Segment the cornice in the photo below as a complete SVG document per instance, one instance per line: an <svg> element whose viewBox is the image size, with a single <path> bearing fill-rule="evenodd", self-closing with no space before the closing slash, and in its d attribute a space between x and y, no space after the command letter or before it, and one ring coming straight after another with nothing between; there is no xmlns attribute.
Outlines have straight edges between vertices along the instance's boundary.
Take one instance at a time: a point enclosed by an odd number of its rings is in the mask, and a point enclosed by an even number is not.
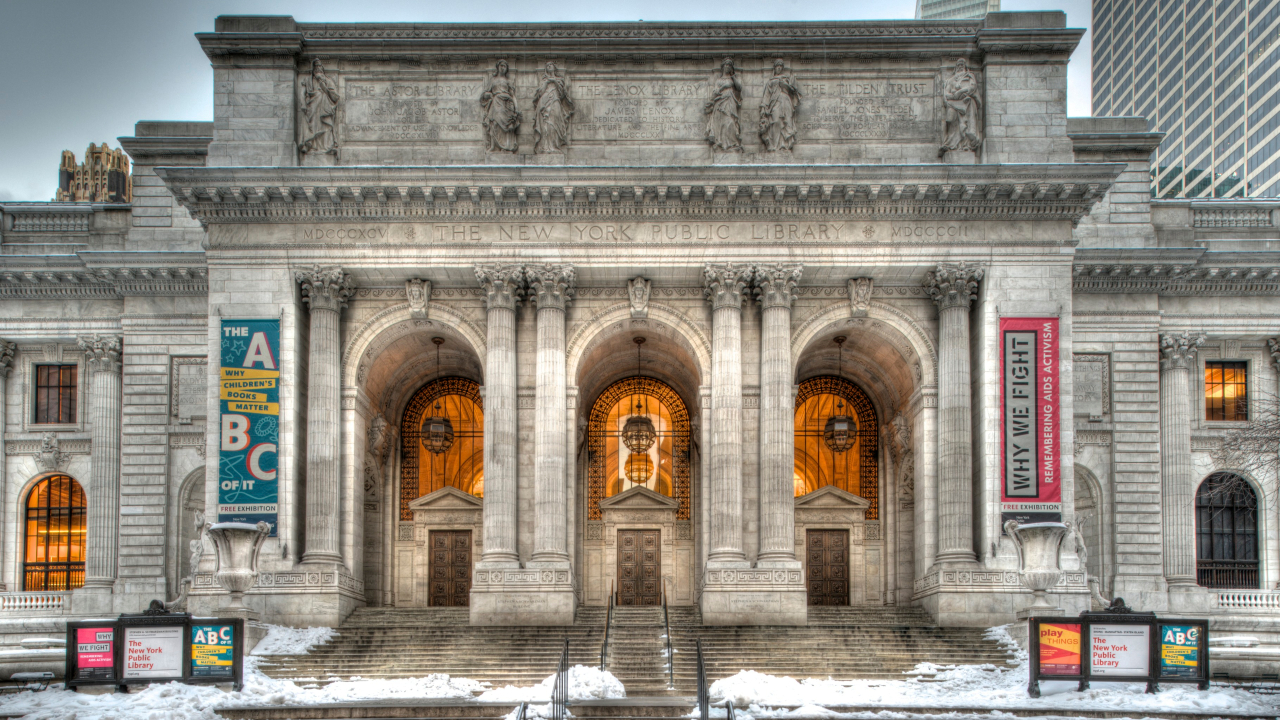
<svg viewBox="0 0 1280 720"><path fill-rule="evenodd" d="M208 147L213 137L137 137L127 136L117 138L123 148L136 163L147 164L161 158L170 158L186 160L203 164L203 159L208 153Z"/></svg>
<svg viewBox="0 0 1280 720"><path fill-rule="evenodd" d="M778 214L842 217L860 220L1080 220L1126 167L1118 163L1070 163L1066 164L950 165L745 165L685 167L499 166L284 168L160 167L155 171L181 203L200 223L395 222L434 222L451 218L500 221L563 221L600 218L775 219Z"/></svg>
<svg viewBox="0 0 1280 720"><path fill-rule="evenodd" d="M36 255L24 256L16 255L0 256L0 298L94 298L105 299L132 296L197 296L208 295L207 270L203 252L145 253L115 252L83 252L76 255L54 256Z"/></svg>
<svg viewBox="0 0 1280 720"><path fill-rule="evenodd" d="M1106 294L1111 293L1156 294L1170 296L1203 296L1280 295L1280 252L1207 252L1202 248L1152 248L1148 249L1106 249L1078 251L1073 270L1073 290L1080 293Z"/></svg>

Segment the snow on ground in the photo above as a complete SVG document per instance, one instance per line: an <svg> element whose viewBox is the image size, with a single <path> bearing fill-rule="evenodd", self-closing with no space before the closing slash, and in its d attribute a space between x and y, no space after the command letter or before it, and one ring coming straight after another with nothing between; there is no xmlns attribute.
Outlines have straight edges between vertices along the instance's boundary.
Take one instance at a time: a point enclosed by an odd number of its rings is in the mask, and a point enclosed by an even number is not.
<svg viewBox="0 0 1280 720"><path fill-rule="evenodd" d="M267 635L255 646L251 653L253 655L294 655L307 654L313 647L327 642L334 637L335 631L328 627L295 628L284 626L268 625Z"/></svg>
<svg viewBox="0 0 1280 720"><path fill-rule="evenodd" d="M613 674L594 667L575 665L568 671L568 697L570 701L618 698L626 697L623 685ZM538 685L530 687L518 687L510 685L488 691L480 695L477 699L484 702L538 702L545 703L550 702L556 676L553 674Z"/></svg>

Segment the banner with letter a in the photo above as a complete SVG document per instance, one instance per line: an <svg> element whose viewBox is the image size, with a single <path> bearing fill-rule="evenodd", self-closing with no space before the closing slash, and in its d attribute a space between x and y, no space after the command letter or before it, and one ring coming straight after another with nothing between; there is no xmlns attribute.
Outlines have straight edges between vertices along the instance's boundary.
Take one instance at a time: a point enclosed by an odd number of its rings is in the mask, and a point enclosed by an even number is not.
<svg viewBox="0 0 1280 720"><path fill-rule="evenodd" d="M1021 524L1061 520L1061 491L1059 325L1058 318L1000 318L1002 423L1002 523L1013 518Z"/></svg>
<svg viewBox="0 0 1280 720"><path fill-rule="evenodd" d="M254 523L265 521L271 525L271 535L276 536L278 512L278 470L277 447L279 432L279 320L224 320L221 329L219 492L218 521Z"/></svg>

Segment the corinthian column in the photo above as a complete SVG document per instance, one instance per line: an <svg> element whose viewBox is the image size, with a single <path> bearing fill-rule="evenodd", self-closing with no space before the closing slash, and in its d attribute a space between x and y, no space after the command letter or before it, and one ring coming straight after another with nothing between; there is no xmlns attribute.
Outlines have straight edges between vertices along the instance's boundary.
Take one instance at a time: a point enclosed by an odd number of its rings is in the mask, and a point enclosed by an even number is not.
<svg viewBox="0 0 1280 720"><path fill-rule="evenodd" d="M925 288L939 308L939 445L938 466L939 488L938 511L938 563L976 561L973 545L972 514L973 498L972 473L971 386L969 310L984 272L978 267L961 264L940 266L926 276Z"/></svg>
<svg viewBox="0 0 1280 720"><path fill-rule="evenodd" d="M742 523L742 408L741 307L743 292L752 278L752 269L745 265L707 265L704 270L706 292L713 309L711 436L710 462L711 514L711 539L708 563L744 561Z"/></svg>
<svg viewBox="0 0 1280 720"><path fill-rule="evenodd" d="M506 266L477 266L475 273L484 291L487 310L487 350L484 405L484 461L485 487L483 509L484 548L481 560L491 566L519 567L519 556L517 546L517 453L516 349L515 344L516 304L524 293L524 270L520 265Z"/></svg>
<svg viewBox="0 0 1280 720"><path fill-rule="evenodd" d="M3 438L6 430L5 418L7 410L6 402L7 380L12 369L16 350L16 343L0 340L0 438ZM0 488L8 488L4 463L0 463ZM0 504L0 528L5 527L4 504ZM2 576L0 576L0 592L7 590L7 584ZM0 534L0 557L4 557L3 534Z"/></svg>
<svg viewBox="0 0 1280 720"><path fill-rule="evenodd" d="M574 293L575 271L569 264L526 267L526 277L537 311L535 464L534 471L535 521L533 562L568 562L567 530L569 506L567 501L565 448L567 435L565 345L566 306Z"/></svg>
<svg viewBox="0 0 1280 720"><path fill-rule="evenodd" d="M85 353L90 373L89 396L89 418L91 425L91 448L89 492L87 518L86 567L85 588L112 588L117 576L120 462L121 395L121 337L92 336L79 338L78 344Z"/></svg>
<svg viewBox="0 0 1280 720"><path fill-rule="evenodd" d="M341 562L340 541L341 490L340 485L340 354L339 319L341 309L354 290L350 277L338 266L326 267L315 266L309 270L298 271L295 276L301 287L303 298L310 308L310 325L306 457L306 545L302 562Z"/></svg>
<svg viewBox="0 0 1280 720"><path fill-rule="evenodd" d="M1191 452L1191 421L1190 374L1198 347L1205 342L1205 337L1184 331L1180 334L1161 336L1160 418L1164 572L1167 584L1171 589L1196 586L1194 510L1194 477Z"/></svg>
<svg viewBox="0 0 1280 720"><path fill-rule="evenodd" d="M760 388L760 546L758 564L780 561L794 561L794 408L791 356L791 319L793 299L802 271L800 265L780 266L757 266L755 273L755 291L762 309Z"/></svg>

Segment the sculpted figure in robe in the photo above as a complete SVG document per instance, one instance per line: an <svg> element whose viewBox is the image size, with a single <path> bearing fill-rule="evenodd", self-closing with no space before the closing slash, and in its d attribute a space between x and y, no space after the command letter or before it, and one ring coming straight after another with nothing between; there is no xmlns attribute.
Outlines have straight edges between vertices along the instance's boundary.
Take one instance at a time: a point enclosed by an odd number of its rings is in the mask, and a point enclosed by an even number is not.
<svg viewBox="0 0 1280 720"><path fill-rule="evenodd" d="M522 120L522 115L517 107L514 84L509 77L509 66L505 60L498 60L494 70L486 80L485 88L480 98L480 102L484 111L484 125L490 152L502 151L514 153L518 150L518 130Z"/></svg>
<svg viewBox="0 0 1280 720"><path fill-rule="evenodd" d="M547 62L539 88L534 97L535 118L534 125L536 138L535 151L541 153L553 153L562 152L569 142L569 123L574 113L575 107L567 89L567 80L562 76L558 75L556 65L552 62Z"/></svg>
<svg viewBox="0 0 1280 720"><path fill-rule="evenodd" d="M977 151L982 145L982 125L980 92L977 79L967 66L967 62L962 58L957 60L953 74L945 81L943 89L943 98L946 110L945 138L939 153L940 157L948 151Z"/></svg>
<svg viewBox="0 0 1280 720"><path fill-rule="evenodd" d="M742 99L742 85L736 74L732 59L727 57L721 64L721 75L714 83L714 89L711 97L704 106L704 112L708 117L706 132L706 140L715 150L741 152L740 125L739 119Z"/></svg>
<svg viewBox="0 0 1280 720"><path fill-rule="evenodd" d="M760 107L759 136L766 151L791 150L796 139L796 117L801 95L793 74L787 72L783 60L777 58L774 62L774 74L765 84Z"/></svg>
<svg viewBox="0 0 1280 720"><path fill-rule="evenodd" d="M336 113L340 100L336 84L326 76L320 58L312 60L312 74L301 79L301 96L299 104L298 133L299 153L336 153L338 142L335 126Z"/></svg>

